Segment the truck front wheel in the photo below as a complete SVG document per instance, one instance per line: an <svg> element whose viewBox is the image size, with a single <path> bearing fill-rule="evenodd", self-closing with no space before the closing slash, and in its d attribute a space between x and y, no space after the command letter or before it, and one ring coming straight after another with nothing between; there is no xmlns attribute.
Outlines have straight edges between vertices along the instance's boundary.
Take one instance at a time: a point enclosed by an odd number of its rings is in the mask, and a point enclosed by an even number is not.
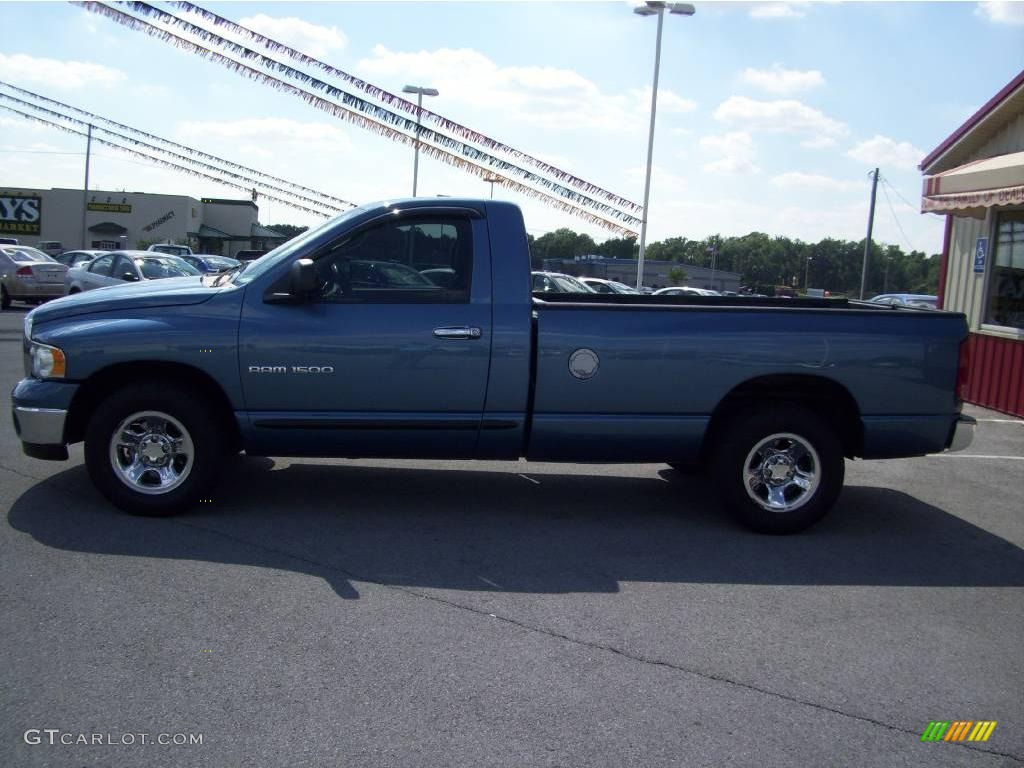
<svg viewBox="0 0 1024 768"><path fill-rule="evenodd" d="M713 464L716 483L727 504L740 522L758 532L774 534L794 533L805 529L819 521L835 503L842 488L845 469L842 447L831 425L814 411L796 404L785 403L761 409L749 408L737 413L725 423L719 433Z"/></svg>
<svg viewBox="0 0 1024 768"><path fill-rule="evenodd" d="M225 455L225 442L217 427L219 421L203 398L185 387L156 381L135 383L115 392L99 405L89 422L85 440L85 460L92 482L115 505L132 514L148 516L165 516L187 509L209 494L217 480L217 471Z"/></svg>

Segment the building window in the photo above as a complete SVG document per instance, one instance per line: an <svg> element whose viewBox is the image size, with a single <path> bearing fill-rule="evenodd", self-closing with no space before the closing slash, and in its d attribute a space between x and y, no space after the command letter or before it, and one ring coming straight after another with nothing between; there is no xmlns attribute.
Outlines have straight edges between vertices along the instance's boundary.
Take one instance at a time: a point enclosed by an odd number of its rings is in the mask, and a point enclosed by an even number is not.
<svg viewBox="0 0 1024 768"><path fill-rule="evenodd" d="M1024 330L1024 211L1000 212L997 217L995 243L985 311L985 323Z"/></svg>
<svg viewBox="0 0 1024 768"><path fill-rule="evenodd" d="M106 240L95 240L91 242L91 248L98 250L116 250L120 247L118 241Z"/></svg>

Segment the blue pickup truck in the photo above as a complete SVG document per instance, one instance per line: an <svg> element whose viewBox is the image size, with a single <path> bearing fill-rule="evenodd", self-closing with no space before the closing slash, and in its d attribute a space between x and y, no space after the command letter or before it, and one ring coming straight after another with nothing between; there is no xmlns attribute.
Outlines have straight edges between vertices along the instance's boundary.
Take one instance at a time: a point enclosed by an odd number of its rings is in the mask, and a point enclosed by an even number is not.
<svg viewBox="0 0 1024 768"><path fill-rule="evenodd" d="M66 460L68 444L84 441L87 468L95 485L112 503L134 514L165 516L207 497L233 455L506 459L584 462L659 462L707 473L739 521L759 531L788 534L819 521L841 493L845 457L906 457L964 447L973 431L955 395L960 345L968 335L964 316L834 300L584 294L532 294L528 244L520 210L496 201L414 199L359 207L299 236L259 259L223 273L104 288L46 303L25 316L25 376L12 393L15 428L29 457Z"/></svg>

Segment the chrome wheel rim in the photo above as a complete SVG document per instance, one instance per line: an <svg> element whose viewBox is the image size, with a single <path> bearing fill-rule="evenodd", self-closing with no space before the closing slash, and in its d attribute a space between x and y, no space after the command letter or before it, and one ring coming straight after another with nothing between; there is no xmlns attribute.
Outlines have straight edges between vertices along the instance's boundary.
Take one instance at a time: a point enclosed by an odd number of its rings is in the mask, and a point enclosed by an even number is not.
<svg viewBox="0 0 1024 768"><path fill-rule="evenodd" d="M792 433L776 433L760 441L747 455L743 468L743 483L749 497L763 509L776 513L785 513L798 509L813 497L820 483L821 463L815 448L805 439Z"/></svg>
<svg viewBox="0 0 1024 768"><path fill-rule="evenodd" d="M179 486L188 478L194 465L195 449L189 433L181 423L170 415L157 411L144 411L132 414L122 421L112 435L109 447L109 460L116 476L133 491L148 495L166 494Z"/></svg>

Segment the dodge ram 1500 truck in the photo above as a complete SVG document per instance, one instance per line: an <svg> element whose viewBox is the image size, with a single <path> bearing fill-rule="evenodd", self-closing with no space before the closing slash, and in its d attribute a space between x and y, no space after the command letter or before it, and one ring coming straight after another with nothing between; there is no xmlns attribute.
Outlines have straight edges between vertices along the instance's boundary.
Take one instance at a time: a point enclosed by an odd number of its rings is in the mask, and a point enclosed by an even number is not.
<svg viewBox="0 0 1024 768"><path fill-rule="evenodd" d="M760 532L794 532L815 523L838 499L844 476L844 457L906 457L959 448L971 440L972 424L955 396L960 345L968 333L964 315L833 300L579 294L531 294L529 247L520 210L497 201L414 199L359 207L301 235L259 259L225 273L103 288L50 302L26 315L24 341L26 376L12 393L15 428L29 457L66 460L68 444L84 440L86 466L95 485L114 504L134 514L165 515L187 508L209 494L228 457L241 451L252 455L501 459L586 462L659 462L706 471L739 520Z"/></svg>

